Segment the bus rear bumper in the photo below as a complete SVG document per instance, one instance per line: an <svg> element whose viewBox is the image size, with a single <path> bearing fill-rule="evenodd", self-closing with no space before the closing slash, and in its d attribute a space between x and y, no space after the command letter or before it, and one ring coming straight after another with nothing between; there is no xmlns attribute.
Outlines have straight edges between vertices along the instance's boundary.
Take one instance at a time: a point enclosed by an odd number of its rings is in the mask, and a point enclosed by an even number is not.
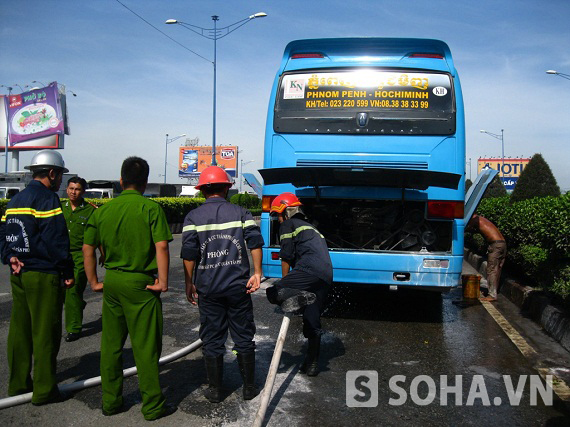
<svg viewBox="0 0 570 427"><path fill-rule="evenodd" d="M463 259L463 255L435 255L427 253L423 254L416 253L412 254L400 253L396 254L376 253L363 253L345 252L341 253L330 251L333 268L333 281L338 282L361 284L392 286L440 291L446 291L459 285L460 283ZM279 260L271 260L271 253L275 250L264 248L264 259L263 272L265 277L272 278L281 277L281 266ZM438 268L433 265L440 265Z"/></svg>

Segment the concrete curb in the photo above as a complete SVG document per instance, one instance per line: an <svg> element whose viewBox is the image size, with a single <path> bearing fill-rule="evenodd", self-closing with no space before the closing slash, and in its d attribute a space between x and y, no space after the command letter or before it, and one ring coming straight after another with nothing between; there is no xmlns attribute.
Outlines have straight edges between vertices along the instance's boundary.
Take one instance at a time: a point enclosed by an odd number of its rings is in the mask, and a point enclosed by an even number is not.
<svg viewBox="0 0 570 427"><path fill-rule="evenodd" d="M508 277L503 273L502 275L499 293L507 298L521 309L521 313L530 318L537 323L551 336L562 345L563 348L570 352L570 314L554 305L551 298L543 292L535 290L531 287L523 285ZM487 264L483 257L465 249L464 254L465 259L482 277L486 279L486 270Z"/></svg>

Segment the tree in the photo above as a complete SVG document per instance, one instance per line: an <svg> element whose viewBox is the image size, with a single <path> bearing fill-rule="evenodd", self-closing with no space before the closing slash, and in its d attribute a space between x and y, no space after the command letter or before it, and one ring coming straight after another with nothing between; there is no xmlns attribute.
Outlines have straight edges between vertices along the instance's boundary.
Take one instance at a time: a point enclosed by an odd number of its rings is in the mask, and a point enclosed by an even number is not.
<svg viewBox="0 0 570 427"><path fill-rule="evenodd" d="M507 192L498 174L494 178L489 185L482 198L491 198L502 197L507 196Z"/></svg>
<svg viewBox="0 0 570 427"><path fill-rule="evenodd" d="M552 172L549 166L540 153L534 154L526 167L521 173L511 197L511 202L515 202L532 198L537 197L556 196L560 196L560 189Z"/></svg>

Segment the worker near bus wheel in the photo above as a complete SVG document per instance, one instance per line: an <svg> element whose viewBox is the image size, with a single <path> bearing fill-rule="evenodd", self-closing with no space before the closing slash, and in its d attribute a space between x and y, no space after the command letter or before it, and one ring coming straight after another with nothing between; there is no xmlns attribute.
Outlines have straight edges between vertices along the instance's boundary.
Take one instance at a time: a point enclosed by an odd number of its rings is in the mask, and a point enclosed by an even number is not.
<svg viewBox="0 0 570 427"><path fill-rule="evenodd" d="M75 265L74 274L75 286L66 290L65 297L65 328L67 332L65 339L66 342L73 342L80 338L82 329L83 313L86 303L83 298L84 291L87 283L87 278L85 272L82 252L84 231L90 217L97 207L90 203L86 202L83 196L85 192L87 184L85 179L76 176L68 180L66 189L68 200L62 204L63 214L67 224L69 234L71 254Z"/></svg>
<svg viewBox="0 0 570 427"><path fill-rule="evenodd" d="M103 291L101 353L100 366L103 398L102 411L104 416L111 416L124 411L122 391L123 387L123 375L122 354L125 341L129 334L139 379L139 388L142 398L141 412L146 420L156 420L174 413L178 408L166 404L159 381L159 360L162 349L163 317L160 293L168 291L169 250L168 245L172 238L165 214L159 204L142 196L148 183L149 165L143 158L129 157L122 163L120 183L123 189L121 195L102 206L91 215L85 230L83 248L85 269L92 291ZM96 247L100 247L105 255L106 273L104 283L100 283L97 277L95 251Z"/></svg>
<svg viewBox="0 0 570 427"><path fill-rule="evenodd" d="M10 265L12 274L10 278L13 302L7 345L9 372L8 394L12 396L33 391L32 404L41 405L62 400L56 381L56 361L61 342L62 310L65 289L74 285L74 266L69 250L69 237L59 198L56 193L61 185L63 173L68 172L59 152L51 150L41 150L32 157L31 165L24 167L32 172L33 179L24 190L16 194L9 202L0 224L0 247L2 262ZM33 382L30 374L33 360Z"/></svg>
<svg viewBox="0 0 570 427"><path fill-rule="evenodd" d="M300 371L310 376L316 376L320 372L318 363L322 330L320 316L325 306L328 293L332 282L333 270L331 261L325 239L316 228L306 221L299 199L293 193L282 193L273 200L271 205L270 214L277 216L280 224L279 232L281 249L279 255L281 259L282 277L273 287L269 287L266 291L268 300L272 303L281 305L283 311L303 310L303 334L308 340L308 351Z"/></svg>
<svg viewBox="0 0 570 427"><path fill-rule="evenodd" d="M204 395L211 403L219 403L222 399L223 361L228 330L230 330L243 384L243 400L253 399L257 394L254 375L255 369L255 343L253 339L256 329L254 321L251 293L259 289L262 275L262 247L264 242L259 229L250 212L225 200L232 182L225 170L216 166L209 166L201 173L197 187L207 199L201 206L189 212L184 221L181 254L184 266L187 300L193 304L198 304L200 315L200 337L203 342L203 352L208 382ZM246 247L250 250L254 266L254 272L251 276Z"/></svg>
<svg viewBox="0 0 570 427"><path fill-rule="evenodd" d="M501 271L504 264L507 252L507 245L504 237L496 226L492 222L485 218L474 214L466 226L467 230L480 233L484 238L488 244L487 253L487 270L486 270L488 286L488 296L479 299L483 301L497 301L497 294L500 281Z"/></svg>

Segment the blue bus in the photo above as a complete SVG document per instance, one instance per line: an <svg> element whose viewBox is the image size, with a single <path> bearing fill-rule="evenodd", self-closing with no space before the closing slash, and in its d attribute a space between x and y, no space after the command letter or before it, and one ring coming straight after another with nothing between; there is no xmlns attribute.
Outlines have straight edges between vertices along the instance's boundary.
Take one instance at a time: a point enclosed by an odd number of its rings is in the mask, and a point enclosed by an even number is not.
<svg viewBox="0 0 570 427"><path fill-rule="evenodd" d="M267 120L264 148L263 188L261 226L266 245L263 249L263 270L266 278L281 277L279 254L279 224L269 216L270 203L275 196L286 191L295 193L303 203L305 213L327 240L333 266L335 282L387 285L446 291L458 285L462 268L465 219L470 218L486 185L494 175L491 170L470 189L474 196L467 208L465 204L465 133L463 100L459 78L448 45L440 40L401 38L331 38L293 41L287 45L271 91Z"/></svg>

